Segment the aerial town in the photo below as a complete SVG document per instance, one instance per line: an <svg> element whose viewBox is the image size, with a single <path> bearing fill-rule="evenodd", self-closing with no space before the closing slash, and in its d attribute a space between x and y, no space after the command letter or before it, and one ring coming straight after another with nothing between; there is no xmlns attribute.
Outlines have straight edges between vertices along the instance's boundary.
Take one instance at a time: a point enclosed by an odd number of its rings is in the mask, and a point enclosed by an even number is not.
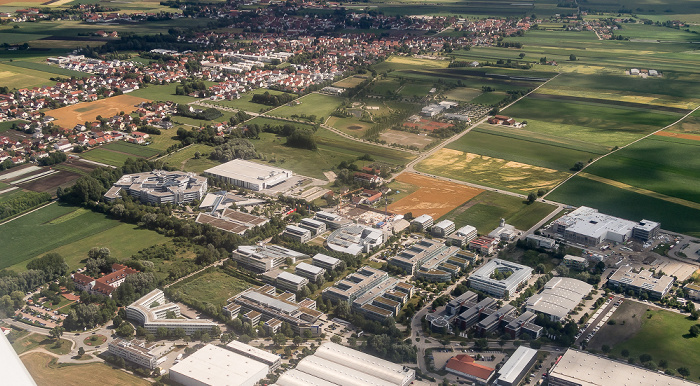
<svg viewBox="0 0 700 386"><path fill-rule="evenodd" d="M700 63L697 57L700 14L691 0L652 2L557 1L507 2L365 0L361 2L250 0L206 1L0 1L0 356L6 385L77 385L96 375L98 384L172 386L550 385L555 386L700 385L700 159Z"/></svg>

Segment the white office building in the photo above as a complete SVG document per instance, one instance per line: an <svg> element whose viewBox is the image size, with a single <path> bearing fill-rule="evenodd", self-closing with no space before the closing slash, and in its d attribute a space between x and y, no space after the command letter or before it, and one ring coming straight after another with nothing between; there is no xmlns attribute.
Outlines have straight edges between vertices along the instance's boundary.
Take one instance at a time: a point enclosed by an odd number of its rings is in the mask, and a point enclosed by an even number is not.
<svg viewBox="0 0 700 386"><path fill-rule="evenodd" d="M471 275L469 277L468 282L470 287L487 293L496 297L503 297L508 296L517 290L517 288L521 283L525 283L532 275L532 268L512 262L499 259L493 259L485 264Z"/></svg>
<svg viewBox="0 0 700 386"><path fill-rule="evenodd" d="M455 231L455 223L449 220L443 220L432 226L431 232L434 237L445 237L449 235Z"/></svg>
<svg viewBox="0 0 700 386"><path fill-rule="evenodd" d="M180 319L182 318L168 319L167 316L168 312L173 312L176 317L180 317L180 309L178 305L166 301L163 291L155 289L125 308L127 319L135 322L145 328L148 333L156 334L158 327L163 327L169 330L173 330L181 327L188 336L197 331L209 332L217 324L211 320L201 319Z"/></svg>
<svg viewBox="0 0 700 386"><path fill-rule="evenodd" d="M258 191L272 187L284 182L293 176L293 172L288 170L277 168L240 159L236 159L206 170L205 174L210 175L227 183L256 191Z"/></svg>
<svg viewBox="0 0 700 386"><path fill-rule="evenodd" d="M229 350L210 344L208 344L173 366L170 370L170 380L185 386L254 386L268 374L269 366L261 362Z"/></svg>

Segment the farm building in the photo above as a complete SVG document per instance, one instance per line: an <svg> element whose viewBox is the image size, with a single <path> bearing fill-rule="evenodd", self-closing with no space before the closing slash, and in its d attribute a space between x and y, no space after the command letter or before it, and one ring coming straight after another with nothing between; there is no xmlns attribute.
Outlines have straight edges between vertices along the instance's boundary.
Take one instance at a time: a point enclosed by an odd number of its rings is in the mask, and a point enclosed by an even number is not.
<svg viewBox="0 0 700 386"><path fill-rule="evenodd" d="M113 272L96 279L78 272L71 275L76 288L81 291L85 291L92 294L99 294L110 297L113 291L117 289L125 280L127 276L140 272L127 266L114 263L111 268Z"/></svg>
<svg viewBox="0 0 700 386"><path fill-rule="evenodd" d="M293 176L293 172L288 170L272 167L240 159L236 159L206 170L205 174L210 175L227 183L253 190L258 191L272 187L282 183Z"/></svg>

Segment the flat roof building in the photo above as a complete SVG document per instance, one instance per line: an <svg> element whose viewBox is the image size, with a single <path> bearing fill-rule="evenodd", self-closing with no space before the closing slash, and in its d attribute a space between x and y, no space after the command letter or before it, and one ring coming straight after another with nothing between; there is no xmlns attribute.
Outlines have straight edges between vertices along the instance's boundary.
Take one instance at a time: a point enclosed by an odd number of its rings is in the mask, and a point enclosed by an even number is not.
<svg viewBox="0 0 700 386"><path fill-rule="evenodd" d="M569 313L575 309L578 305L593 289L591 285L576 279L561 277L554 277L545 284L543 291L530 297L526 302L526 309L532 312L544 314L554 321L558 321L566 318Z"/></svg>
<svg viewBox="0 0 700 386"><path fill-rule="evenodd" d="M196 219L196 223L208 224L214 227L225 231L242 235L248 230L257 226L261 226L265 224L269 221L267 218L250 214L227 208L223 208L220 212L215 210L209 213L199 213Z"/></svg>
<svg viewBox="0 0 700 386"><path fill-rule="evenodd" d="M671 288L675 279L673 277L664 275L659 278L653 277L654 273L650 271L642 269L639 273L635 273L630 265L618 268L608 279L608 285L620 287L624 289L628 288L633 290L638 293L643 291L648 293L650 297L659 299L664 297Z"/></svg>
<svg viewBox="0 0 700 386"><path fill-rule="evenodd" d="M594 246L606 240L622 243L634 237L646 242L658 234L660 224L649 220L644 220L639 223L600 213L595 209L583 206L554 221L551 231L558 235L567 241L583 245Z"/></svg>
<svg viewBox="0 0 700 386"><path fill-rule="evenodd" d="M515 291L520 284L526 282L532 275L532 268L512 262L499 259L493 259L485 264L471 275L468 280L469 286L497 297L503 297L508 296Z"/></svg>
<svg viewBox="0 0 700 386"><path fill-rule="evenodd" d="M588 263L587 259L582 257L570 255L565 255L563 261L564 264L569 267L580 270L586 269L588 267Z"/></svg>
<svg viewBox="0 0 700 386"><path fill-rule="evenodd" d="M311 231L314 236L316 236L326 231L326 224L320 221L308 218L305 218L299 221L299 227L307 229Z"/></svg>
<svg viewBox="0 0 700 386"><path fill-rule="evenodd" d="M292 171L260 164L253 162L240 159L233 160L206 170L204 173L210 175L227 183L256 191L266 189L282 183L293 176Z"/></svg>
<svg viewBox="0 0 700 386"><path fill-rule="evenodd" d="M465 225L457 230L446 238L449 243L456 246L461 246L467 244L476 238L478 234L476 228L469 225Z"/></svg>
<svg viewBox="0 0 700 386"><path fill-rule="evenodd" d="M424 214L415 218L410 222L411 228L415 230L424 232L425 231L432 226L434 222L433 218L430 215Z"/></svg>
<svg viewBox="0 0 700 386"><path fill-rule="evenodd" d="M168 319L166 315L169 311L173 312L176 316L180 316L180 309L178 305L166 301L163 291L155 289L125 308L126 318L133 321L144 327L148 333L156 334L158 328L162 327L171 330L182 328L188 336L197 331L209 332L213 327L218 326L215 322L205 319Z"/></svg>
<svg viewBox="0 0 700 386"><path fill-rule="evenodd" d="M495 380L494 385L501 386L517 386L525 378L537 359L537 350L521 346L510 356L510 357L498 371L498 378Z"/></svg>
<svg viewBox="0 0 700 386"><path fill-rule="evenodd" d="M262 245L263 246L256 245L244 246L240 246L232 252L232 259L246 268L256 272L267 272L284 264L287 258L291 259L294 264L297 258L304 258L309 256L292 250L287 248L272 244Z"/></svg>
<svg viewBox="0 0 700 386"><path fill-rule="evenodd" d="M556 245L556 240L549 238L533 234L529 234L526 238L526 241L531 244L538 248L553 249Z"/></svg>
<svg viewBox="0 0 700 386"><path fill-rule="evenodd" d="M327 247L332 250L338 252L347 253L356 256L361 253L367 253L373 248L377 247L383 244L386 239L382 230L369 227L362 225L349 225L335 230L327 237L326 242Z"/></svg>
<svg viewBox="0 0 700 386"><path fill-rule="evenodd" d="M461 251L458 247L448 246L443 242L436 240L423 239L407 248L397 255L388 259L388 264L395 266L402 269L408 274L413 274L418 277L433 281L449 281L463 269L469 265L469 261L457 255Z"/></svg>
<svg viewBox="0 0 700 386"><path fill-rule="evenodd" d="M434 237L440 237L444 238L454 232L455 228L455 223L449 220L443 220L433 225L431 229L431 232Z"/></svg>
<svg viewBox="0 0 700 386"><path fill-rule="evenodd" d="M108 348L109 353L146 368L153 370L166 359L164 355L166 351L164 346L159 346L155 343L150 343L135 339L129 340L117 338L109 343Z"/></svg>
<svg viewBox="0 0 700 386"><path fill-rule="evenodd" d="M312 232L308 229L294 225L287 225L282 235L283 236L291 239L300 243L305 243L312 239Z"/></svg>
<svg viewBox="0 0 700 386"><path fill-rule="evenodd" d="M275 384L281 386L313 385L326 386L340 385L345 386L364 386L368 385L387 386L408 386L415 378L415 370L385 360L332 342L328 342L321 345L314 354L301 360L296 368L281 375Z"/></svg>
<svg viewBox="0 0 700 386"><path fill-rule="evenodd" d="M226 345L226 348L231 351L265 364L269 366L269 371L272 372L276 371L281 365L281 357L278 355L241 342L234 340Z"/></svg>
<svg viewBox="0 0 700 386"><path fill-rule="evenodd" d="M548 384L552 386L618 386L622 385L651 386L665 385L670 386L685 386L696 385L695 383L667 375L661 372L648 370L644 368L631 365L625 362L617 361L569 348L564 354L554 365L548 373Z"/></svg>
<svg viewBox="0 0 700 386"><path fill-rule="evenodd" d="M315 213L314 220L325 223L329 229L336 229L352 224L352 221L346 219L339 215L332 213L323 211L319 211Z"/></svg>
<svg viewBox="0 0 700 386"><path fill-rule="evenodd" d="M253 386L268 375L269 366L263 363L229 350L211 344L207 345L185 358L170 369L170 380L185 386Z"/></svg>
<svg viewBox="0 0 700 386"><path fill-rule="evenodd" d="M157 204L168 203L179 204L196 200L202 199L206 193L208 185L207 178L199 176L194 173L178 171L155 170L150 172L136 173L123 175L104 195L105 200L109 202L121 198L120 192L123 190L128 194L144 203L153 203Z"/></svg>
<svg viewBox="0 0 700 386"><path fill-rule="evenodd" d="M298 264L295 268L295 273L300 276L304 277L315 283L317 283L322 279L325 272L325 269L303 262Z"/></svg>
<svg viewBox="0 0 700 386"><path fill-rule="evenodd" d="M277 276L275 280L276 286L280 289L290 291L295 293L300 291L303 287L309 283L309 281L307 278L300 276L284 271L282 271Z"/></svg>
<svg viewBox="0 0 700 386"><path fill-rule="evenodd" d="M341 260L320 253L313 256L312 260L312 264L319 267L329 270L333 270L337 268L340 264Z"/></svg>

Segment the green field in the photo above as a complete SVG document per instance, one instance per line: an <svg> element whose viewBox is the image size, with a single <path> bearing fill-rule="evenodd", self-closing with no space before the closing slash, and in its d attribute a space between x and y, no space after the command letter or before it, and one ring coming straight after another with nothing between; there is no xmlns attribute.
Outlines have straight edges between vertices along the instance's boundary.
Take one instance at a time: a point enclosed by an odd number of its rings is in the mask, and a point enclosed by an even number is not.
<svg viewBox="0 0 700 386"><path fill-rule="evenodd" d="M670 196L700 203L700 157L695 156L700 149L700 141L658 136L654 135L608 156L590 166L585 172L634 186L650 190Z"/></svg>
<svg viewBox="0 0 700 386"><path fill-rule="evenodd" d="M426 96L428 94L429 90L433 88L433 85L428 83L423 83L411 82L405 84L400 88L399 95L406 97L417 97L421 98Z"/></svg>
<svg viewBox="0 0 700 386"><path fill-rule="evenodd" d="M443 94L448 100L454 100L464 102L468 102L479 96L483 93L482 91L477 89L465 87L457 87L448 91Z"/></svg>
<svg viewBox="0 0 700 386"><path fill-rule="evenodd" d="M308 116L315 115L319 121L319 119L323 121L342 104L342 98L326 95L313 93L305 96L298 100L302 103L302 104L290 106L285 105L267 113L274 116L289 117L293 115L299 116L304 115Z"/></svg>
<svg viewBox="0 0 700 386"><path fill-rule="evenodd" d="M585 162L591 158L596 158L599 154L578 150L574 146L570 149L566 143L558 144L553 141L547 142L541 139L521 137L512 135L509 128L497 131L498 127L493 130L491 125L481 125L447 146L451 149L505 159L562 171L568 171L579 161Z"/></svg>
<svg viewBox="0 0 700 386"><path fill-rule="evenodd" d="M61 339L61 346L57 347L54 339L47 336L36 333L31 334L23 337L16 340L12 345L18 355L25 352L39 348L45 349L55 354L63 355L70 352L72 342L66 339Z"/></svg>
<svg viewBox="0 0 700 386"><path fill-rule="evenodd" d="M66 69L56 66L43 63L39 63L26 61L19 61L15 60L10 62L3 62L5 64L16 67L33 70L59 75L66 77L86 77L92 74L72 70Z"/></svg>
<svg viewBox="0 0 700 386"><path fill-rule="evenodd" d="M89 160L106 164L119 167L123 165L127 158L142 158L140 157L136 157L132 155L120 153L100 148L94 149L80 154L80 157Z"/></svg>
<svg viewBox="0 0 700 386"><path fill-rule="evenodd" d="M689 328L699 322L690 320L686 316L663 310L656 309L652 311L647 311L643 317L641 329L630 339L614 346L612 353L619 357L622 350L627 349L632 357L638 358L642 354L650 354L657 365L662 358L668 362L668 368L675 370L680 367L685 367L689 369L691 374L688 379L696 380L700 374L700 369L697 365L700 361L700 338L689 336Z"/></svg>
<svg viewBox="0 0 700 386"><path fill-rule="evenodd" d="M219 164L219 162L208 158L209 153L214 149L210 146L201 144L195 144L159 159L168 165L176 168L179 170L190 171L200 173L207 169ZM202 155L200 159L195 159L195 153L199 151Z"/></svg>
<svg viewBox="0 0 700 386"><path fill-rule="evenodd" d="M103 363L96 363L61 365L56 364L56 358L45 353L37 352L22 356L22 361L34 380L39 385L54 385L79 386L85 382L80 378L88 374L99 374L101 379L100 382L102 386L120 386L124 385L139 386L147 386L152 383L124 371L112 367Z"/></svg>
<svg viewBox="0 0 700 386"><path fill-rule="evenodd" d="M114 151L125 153L139 157L146 158L150 158L155 156L159 154L159 151L145 146L130 143L122 141L116 141L102 146L102 148Z"/></svg>
<svg viewBox="0 0 700 386"><path fill-rule="evenodd" d="M241 280L219 271L214 271L205 273L193 280L172 286L173 290L180 292L187 298L203 301L213 304L219 309L226 304L226 300L233 296L252 286Z"/></svg>
<svg viewBox="0 0 700 386"><path fill-rule="evenodd" d="M116 222L115 226L99 233L97 233L48 251L40 253L39 255L50 252L55 252L64 257L71 270L83 267L89 250L94 247L105 247L109 249L112 256L120 260L124 260L141 250L154 245L168 242L168 238L154 231L139 228L131 224L120 223L113 220L108 220ZM11 266L10 269L19 272L26 270L26 262L22 262Z"/></svg>
<svg viewBox="0 0 700 386"><path fill-rule="evenodd" d="M52 204L0 226L0 232L3 236L3 241L0 245L0 269L23 263L30 259L59 247L73 243L99 233L104 232L121 224L117 221L112 220L101 214L73 207L56 204ZM78 210L77 216L72 214Z"/></svg>
<svg viewBox="0 0 700 386"><path fill-rule="evenodd" d="M54 75L46 72L29 69L13 66L6 64L0 64L0 81L2 85L12 89L31 88L41 86L55 85L55 82L50 80Z"/></svg>
<svg viewBox="0 0 700 386"><path fill-rule="evenodd" d="M384 95L389 95L395 93L397 89L401 86L399 81L393 78L384 79L380 80L374 82L371 89L373 94Z"/></svg>
<svg viewBox="0 0 700 386"><path fill-rule="evenodd" d="M152 149L157 151L162 152L169 148L170 146L181 143L181 142L176 135L176 132L173 130L168 131L164 130L161 130L162 134L160 135L152 135L150 139L151 143L148 147Z"/></svg>
<svg viewBox="0 0 700 386"><path fill-rule="evenodd" d="M484 93L470 101L471 103L478 104L495 106L499 103L508 96L503 92L487 92L489 93Z"/></svg>
<svg viewBox="0 0 700 386"><path fill-rule="evenodd" d="M459 207L446 214L440 219L448 219L454 221L457 228L466 225L471 225L477 228L479 235L487 234L497 227L501 218L505 218L507 223L513 225L516 229L527 230L553 211L555 207L551 205L538 202L527 205L523 199L493 192L485 191Z"/></svg>
<svg viewBox="0 0 700 386"><path fill-rule="evenodd" d="M549 194L546 198L559 202L576 206L583 205L593 207L604 213L635 221L643 219L648 219L662 223L663 229L700 237L700 228L697 221L700 216L700 210L693 209L688 207L612 186L607 184L582 177L576 176Z"/></svg>
<svg viewBox="0 0 700 386"><path fill-rule="evenodd" d="M248 111L257 113L266 111L274 107L251 102L252 98L255 94L263 94L268 91L272 95L276 95L289 94L287 93L275 90L259 89L241 95L241 98L236 100L225 100L208 102L216 105Z"/></svg>
<svg viewBox="0 0 700 386"><path fill-rule="evenodd" d="M129 95L157 101L171 101L182 104L182 103L186 104L195 101L199 100L199 98L195 98L185 95L175 95L176 88L180 83L173 83L165 85L148 85L148 87L138 89L130 93Z"/></svg>

